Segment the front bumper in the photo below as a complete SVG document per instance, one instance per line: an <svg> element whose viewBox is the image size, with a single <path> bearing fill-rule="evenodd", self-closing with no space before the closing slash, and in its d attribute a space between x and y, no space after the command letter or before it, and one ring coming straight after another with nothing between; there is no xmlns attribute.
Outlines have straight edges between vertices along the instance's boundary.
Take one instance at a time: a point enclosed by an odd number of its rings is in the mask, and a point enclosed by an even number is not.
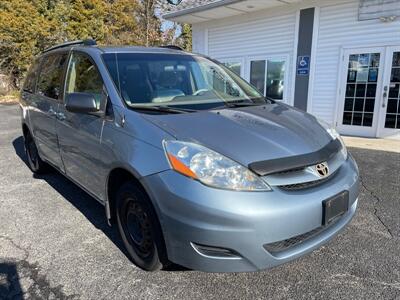
<svg viewBox="0 0 400 300"><path fill-rule="evenodd" d="M269 192L240 192L221 190L209 187L170 170L143 178L144 183L156 208L164 235L169 259L173 262L192 269L213 272L229 272L254 271L269 268L287 262L303 255L319 247L328 241L350 222L356 211L359 189L358 168L350 155L333 177L329 180L315 187L301 190L287 191L277 188ZM285 240L310 232L321 227L322 213L322 201L345 190L349 190L349 210L338 221L299 244L279 252L271 253L266 250L263 245ZM191 243L233 250L238 256L229 257L207 256L195 250Z"/></svg>

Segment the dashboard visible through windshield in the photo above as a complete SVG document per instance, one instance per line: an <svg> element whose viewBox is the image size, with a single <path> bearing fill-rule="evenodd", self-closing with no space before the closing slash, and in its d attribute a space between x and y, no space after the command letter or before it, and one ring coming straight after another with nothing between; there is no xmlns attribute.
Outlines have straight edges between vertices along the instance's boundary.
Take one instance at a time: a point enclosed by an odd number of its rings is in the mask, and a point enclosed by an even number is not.
<svg viewBox="0 0 400 300"><path fill-rule="evenodd" d="M102 55L106 66L115 84L127 106L131 108L167 106L182 107L190 109L209 109L225 105L238 103L259 104L265 104L265 100L259 92L245 81L227 68L220 64L203 57L186 54L133 53L107 53Z"/></svg>

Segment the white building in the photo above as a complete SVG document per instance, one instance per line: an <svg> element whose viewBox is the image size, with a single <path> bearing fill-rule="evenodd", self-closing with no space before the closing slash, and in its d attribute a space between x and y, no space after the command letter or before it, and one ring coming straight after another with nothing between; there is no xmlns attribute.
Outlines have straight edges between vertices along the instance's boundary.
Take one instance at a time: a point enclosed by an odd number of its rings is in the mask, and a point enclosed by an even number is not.
<svg viewBox="0 0 400 300"><path fill-rule="evenodd" d="M229 65L243 77L261 90L266 95L307 111L336 126L341 133L360 136L400 138L400 0L230 0L208 1L183 0L176 11L167 13L164 18L173 21L193 24L193 51L207 55Z"/></svg>

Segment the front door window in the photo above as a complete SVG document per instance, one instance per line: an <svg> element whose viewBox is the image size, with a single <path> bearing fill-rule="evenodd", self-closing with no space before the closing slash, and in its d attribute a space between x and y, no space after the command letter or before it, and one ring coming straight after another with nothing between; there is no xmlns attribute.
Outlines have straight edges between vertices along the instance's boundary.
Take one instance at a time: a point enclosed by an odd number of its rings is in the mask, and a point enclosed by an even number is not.
<svg viewBox="0 0 400 300"><path fill-rule="evenodd" d="M69 65L67 74L66 87L66 94L73 93L88 93L92 94L96 101L97 108L101 110L101 106L104 102L105 98L105 94L103 88L103 82L101 76L96 67L89 58L89 57L82 53L74 52L72 55Z"/></svg>

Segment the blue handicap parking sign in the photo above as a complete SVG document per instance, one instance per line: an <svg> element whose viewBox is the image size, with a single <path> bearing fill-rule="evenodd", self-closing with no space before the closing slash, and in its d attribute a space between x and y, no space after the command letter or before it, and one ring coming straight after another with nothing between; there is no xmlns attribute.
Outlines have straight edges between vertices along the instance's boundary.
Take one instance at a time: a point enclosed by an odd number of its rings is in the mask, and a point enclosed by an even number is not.
<svg viewBox="0 0 400 300"><path fill-rule="evenodd" d="M297 60L297 75L309 75L310 56L299 56Z"/></svg>

